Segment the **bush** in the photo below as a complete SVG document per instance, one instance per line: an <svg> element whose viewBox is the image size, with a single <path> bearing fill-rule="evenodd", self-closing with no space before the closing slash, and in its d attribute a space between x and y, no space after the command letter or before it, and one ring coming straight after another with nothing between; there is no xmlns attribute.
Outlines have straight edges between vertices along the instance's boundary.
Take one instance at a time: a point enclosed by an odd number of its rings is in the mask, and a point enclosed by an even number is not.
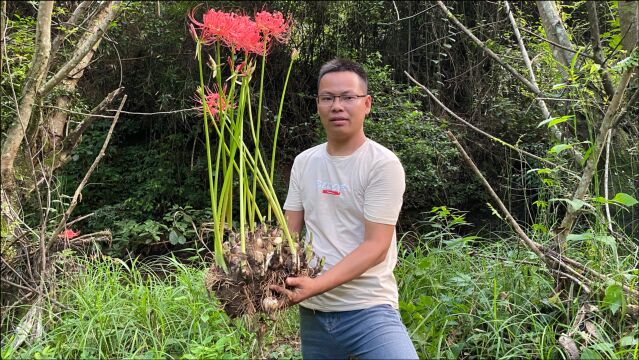
<svg viewBox="0 0 639 360"><path fill-rule="evenodd" d="M373 104L369 120L365 124L365 130L368 137L392 150L398 156L404 167L406 175L406 191L404 197L403 211L405 215L405 222L414 222L423 210L443 204L455 207L462 207L472 195L478 193L478 187L476 182L467 183L462 180L465 176L458 160L457 152L444 133L446 126L431 114L420 111L420 100L423 96L421 91L416 87L395 83L391 78L392 69L388 65L382 66L379 54L373 54L365 65L369 78L369 92L373 98Z"/></svg>

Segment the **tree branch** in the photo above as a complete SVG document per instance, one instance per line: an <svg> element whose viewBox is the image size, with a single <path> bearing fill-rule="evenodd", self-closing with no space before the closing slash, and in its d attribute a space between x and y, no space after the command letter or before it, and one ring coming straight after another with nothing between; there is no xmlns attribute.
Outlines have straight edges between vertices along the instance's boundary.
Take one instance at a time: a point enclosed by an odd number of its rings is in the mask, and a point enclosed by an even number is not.
<svg viewBox="0 0 639 360"><path fill-rule="evenodd" d="M473 172L477 176L484 187L505 217L507 221L523 243L539 257L542 261L547 262L546 256L540 249L526 234L513 217L477 167L461 145L450 131L447 131L447 136L456 147L463 159Z"/></svg>
<svg viewBox="0 0 639 360"><path fill-rule="evenodd" d="M495 53L491 50L466 27L451 13L442 1L437 1L437 3L451 21L477 44L489 56L521 82L534 94L539 98L545 96L536 85L527 79L511 66L502 60L500 56ZM559 141L563 141L564 135L560 130L555 127L551 127L550 132L555 139ZM582 162L583 156L574 148L569 150L579 165Z"/></svg>
<svg viewBox="0 0 639 360"><path fill-rule="evenodd" d="M606 67L601 45L599 25L595 1L587 1L586 4L590 26L591 40L593 47L594 59L597 64L601 66L600 73L601 74L605 92L610 97L614 97L614 88L608 72L606 71Z"/></svg>
<svg viewBox="0 0 639 360"><path fill-rule="evenodd" d="M548 39L533 32L523 27L522 26L521 30L545 42L549 43L549 44L570 52L577 54L579 56L594 60L594 56L586 53L585 54L582 50L581 52L572 48L566 47L565 46Z"/></svg>
<svg viewBox="0 0 639 360"><path fill-rule="evenodd" d="M592 145L593 149L590 156L587 160L581 178L573 195L571 200L583 200L588 190L602 151L608 132L612 127L621 103L625 91L634 71L634 67L629 67L623 74L601 124L596 138ZM566 214L563 219L557 233L558 244L563 246L577 218L579 211L571 206L568 206Z"/></svg>
<svg viewBox="0 0 639 360"><path fill-rule="evenodd" d="M410 80L427 93L428 96L446 112L454 118L469 127L473 130L487 137L492 140L509 148L517 152L554 167L562 170L578 178L578 174L546 159L533 154L519 148L478 128L469 122L459 116L442 103L427 87L420 83L405 71L404 73L407 75Z"/></svg>
<svg viewBox="0 0 639 360"><path fill-rule="evenodd" d="M75 51L67 63L66 63L58 70L54 76L45 83L39 91L40 95L44 96L54 89L53 88L65 78L67 77L71 70L75 68L78 63L89 53L98 40L102 38L106 32L107 28L110 23L116 16L118 12L117 6L111 1L109 1L98 15L94 23L86 32L87 37L77 46Z"/></svg>
<svg viewBox="0 0 639 360"><path fill-rule="evenodd" d="M0 171L0 175L2 178L2 187L7 191L11 191L14 185L14 163L18 150L26 135L34 105L37 97L37 91L46 76L46 65L50 57L51 41L51 19L53 7L53 2L47 1L41 1L38 6L38 10L35 41L35 50L29 71L23 86L20 103L17 109L17 120L8 129L2 148Z"/></svg>
<svg viewBox="0 0 639 360"><path fill-rule="evenodd" d="M121 113L118 111L115 115L111 126L108 132L102 147L100 151L79 185L76 189L69 206L55 230L47 243L46 248L50 249L65 226L67 221L77 204L80 195L89 178L101 160L105 155L106 149L109 143L116 124ZM119 110L122 109L127 99L127 95L125 95L120 103Z"/></svg>
<svg viewBox="0 0 639 360"><path fill-rule="evenodd" d="M78 25L78 20L82 18L84 21L86 11L91 3L92 2L88 0L84 0L79 4L71 15L66 23L62 23L65 30L69 30L70 28ZM58 51L63 42L67 37L67 33L63 30L57 34L52 43L51 52L52 56L51 63L55 60Z"/></svg>

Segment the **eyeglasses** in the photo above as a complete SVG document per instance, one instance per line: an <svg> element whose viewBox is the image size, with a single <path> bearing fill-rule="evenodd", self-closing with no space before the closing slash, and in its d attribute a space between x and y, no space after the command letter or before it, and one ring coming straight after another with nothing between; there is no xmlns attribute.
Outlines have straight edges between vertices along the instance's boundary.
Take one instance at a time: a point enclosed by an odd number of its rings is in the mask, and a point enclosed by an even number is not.
<svg viewBox="0 0 639 360"><path fill-rule="evenodd" d="M317 99L318 106L331 106L336 98L339 98L340 103L344 105L351 105L355 103L359 98L365 97L368 95L319 95L315 98Z"/></svg>

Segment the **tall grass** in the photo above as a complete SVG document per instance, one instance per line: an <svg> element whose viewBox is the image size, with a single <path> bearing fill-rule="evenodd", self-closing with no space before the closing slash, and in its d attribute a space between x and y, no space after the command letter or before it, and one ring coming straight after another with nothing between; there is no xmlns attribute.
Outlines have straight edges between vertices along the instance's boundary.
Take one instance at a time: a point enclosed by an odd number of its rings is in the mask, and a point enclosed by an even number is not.
<svg viewBox="0 0 639 360"><path fill-rule="evenodd" d="M637 340L639 330L636 323L619 313L613 314L597 300L578 299L568 302L553 296L553 280L549 272L535 264L534 255L517 246L515 239L506 239L485 245L469 247L462 242L441 243L441 231L436 239L426 236L415 236L411 250L404 244L396 273L400 290L400 309L405 323L421 358L532 358L549 359L566 358L564 351L558 343L559 335L571 332L583 358L596 359L637 358ZM586 320L575 330L573 322L581 306L588 302L598 307L598 311L588 314ZM587 321L595 330L593 335L584 327Z"/></svg>
<svg viewBox="0 0 639 360"><path fill-rule="evenodd" d="M135 262L128 264L118 259L106 257L96 260L79 260L82 270L61 280L57 296L58 301L68 306L70 310L47 309L44 326L44 334L37 342L12 353L6 345L1 358L128 358L187 358L249 358L256 349L255 337L241 321L232 322L219 308L214 300L209 299L203 284L203 270L188 267L170 258L160 258L151 264Z"/></svg>
<svg viewBox="0 0 639 360"><path fill-rule="evenodd" d="M561 359L567 357L558 340L562 334L570 334L584 359L636 359L639 352L639 327L626 312L624 303L615 311L600 298L580 296L569 301L553 295L554 280L546 269L537 265L539 261L507 234L492 233L490 241L476 236L461 237L455 234L455 227L467 224L463 217L442 208L436 213L434 231L403 235L401 240L399 262L395 272L399 286L401 315L421 358L501 358ZM204 267L187 266L170 257L160 257L151 262L128 262L108 257L85 259L69 258L79 270L59 278L55 298L69 310L46 306L43 337L13 353L9 347L11 334L3 334L2 359L63 358L128 358L207 359L230 358L300 358L297 309L293 308L281 314L276 322L268 322L261 343L255 335L257 325L242 319L231 320L221 311L218 303L206 293L203 283ZM592 251L584 253L595 261L609 255L610 248L584 243ZM598 310L588 312L579 326L575 326L575 318L584 304L596 306ZM626 268L634 257L630 254L607 266ZM606 284L602 284L596 291L606 291ZM637 276L626 271L619 276Z"/></svg>

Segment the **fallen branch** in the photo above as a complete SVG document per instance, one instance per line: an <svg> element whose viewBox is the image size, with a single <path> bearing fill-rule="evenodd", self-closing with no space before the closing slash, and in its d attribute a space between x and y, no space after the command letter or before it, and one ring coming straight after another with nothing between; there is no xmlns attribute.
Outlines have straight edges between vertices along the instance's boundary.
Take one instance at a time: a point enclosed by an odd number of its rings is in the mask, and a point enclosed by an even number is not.
<svg viewBox="0 0 639 360"><path fill-rule="evenodd" d="M585 271L597 276L600 280L619 284L620 283L607 276L601 274L576 261L549 249L530 239L507 209L499 197L494 191L467 153L451 132L447 130L447 135L449 138L458 149L463 159L480 180L509 223L524 245L534 252L547 266L549 270L569 279L582 288L588 293L591 293L592 281L577 270ZM624 284L620 284L625 292L634 298L639 298L639 291L633 289Z"/></svg>
<svg viewBox="0 0 639 360"><path fill-rule="evenodd" d="M450 131L447 131L447 135L450 140L456 146L464 160L471 169L480 180L490 195L497 204L502 213L505 215L506 220L524 243L530 249L542 260L546 261L546 257L539 248L537 243L532 242L507 209L503 203L479 170L461 145Z"/></svg>

